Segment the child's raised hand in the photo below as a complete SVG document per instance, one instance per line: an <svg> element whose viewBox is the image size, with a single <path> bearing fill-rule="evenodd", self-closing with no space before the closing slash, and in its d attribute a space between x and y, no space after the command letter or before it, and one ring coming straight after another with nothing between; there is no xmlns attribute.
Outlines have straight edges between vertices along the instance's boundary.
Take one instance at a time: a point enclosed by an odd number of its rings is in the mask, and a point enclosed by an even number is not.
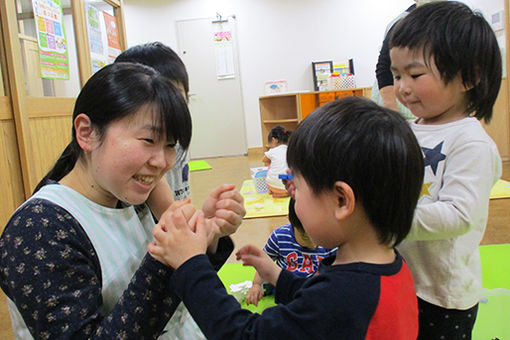
<svg viewBox="0 0 510 340"><path fill-rule="evenodd" d="M217 228L218 237L226 236L234 233L241 223L246 212L244 208L243 199L242 195L236 190L234 185L223 184L211 192L204 203L202 209L206 218L210 218Z"/></svg>
<svg viewBox="0 0 510 340"><path fill-rule="evenodd" d="M237 260L241 260L245 266L248 265L255 267L259 275L263 281L271 284L275 287L281 270L271 258L262 250L255 246L250 244L243 247L236 253Z"/></svg>
<svg viewBox="0 0 510 340"><path fill-rule="evenodd" d="M193 214L188 220L185 215L185 206L171 211L167 211L164 215L164 220L157 224L153 229L153 233L155 241L148 245L149 253L158 260L176 269L190 258L196 255L205 253L212 233L211 226L206 222L202 213ZM188 223L194 223L193 230ZM192 221L196 218L196 222Z"/></svg>
<svg viewBox="0 0 510 340"><path fill-rule="evenodd" d="M258 284L253 284L248 293L246 297L246 304L248 305L252 304L256 306L258 306L258 302L263 298L263 292L262 287L261 285L257 283Z"/></svg>
<svg viewBox="0 0 510 340"><path fill-rule="evenodd" d="M163 221L165 218L165 214L172 212L178 209L182 209L188 221L190 217L190 216L194 214L196 210L191 204L191 199L189 198L184 198L186 199L175 201L174 200L171 204L160 217L159 221Z"/></svg>

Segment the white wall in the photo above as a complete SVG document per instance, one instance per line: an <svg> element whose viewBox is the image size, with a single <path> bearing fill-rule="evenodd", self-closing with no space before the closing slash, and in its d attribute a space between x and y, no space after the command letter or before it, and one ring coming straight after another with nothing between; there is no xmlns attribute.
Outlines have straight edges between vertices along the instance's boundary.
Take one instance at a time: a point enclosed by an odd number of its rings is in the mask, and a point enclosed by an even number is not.
<svg viewBox="0 0 510 340"><path fill-rule="evenodd" d="M175 21L198 18L215 17L217 12L224 16L236 14L239 43L239 50L247 139L249 148L262 146L258 100L263 93L264 82L270 80L287 79L290 91L313 90L311 62L315 61L354 58L357 87L371 87L375 79L374 70L386 26L397 15L415 2L411 0L354 0L213 0L124 0L124 8L128 46L153 41L162 41L177 50L175 27ZM488 8L486 15L490 15L498 9L503 10L503 0L471 0L465 2L474 8Z"/></svg>

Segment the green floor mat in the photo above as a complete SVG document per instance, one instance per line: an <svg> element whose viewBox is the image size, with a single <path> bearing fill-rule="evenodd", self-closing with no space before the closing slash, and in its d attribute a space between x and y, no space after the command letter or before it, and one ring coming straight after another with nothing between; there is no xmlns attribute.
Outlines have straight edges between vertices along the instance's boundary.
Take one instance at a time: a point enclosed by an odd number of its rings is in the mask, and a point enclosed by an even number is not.
<svg viewBox="0 0 510 340"><path fill-rule="evenodd" d="M486 290L483 295L485 297L479 305L478 313L472 334L472 340L510 340L510 290L504 289L493 289L491 290Z"/></svg>
<svg viewBox="0 0 510 340"><path fill-rule="evenodd" d="M240 263L233 264L226 264L219 270L218 275L225 286L230 293L229 286L232 284L237 284L247 280L252 281L254 277L255 273L255 269L250 266L244 266ZM247 306L245 302L241 303L241 307L249 310L253 312L262 313L263 310L267 308L275 305L274 296L264 296L260 302L259 300L258 306L251 305Z"/></svg>
<svg viewBox="0 0 510 340"><path fill-rule="evenodd" d="M498 244L494 245L483 245L479 247L482 267L482 285L484 289L472 335L474 340L510 340L510 244Z"/></svg>
<svg viewBox="0 0 510 340"><path fill-rule="evenodd" d="M510 289L510 244L496 244L494 245L483 245L479 247L482 267L482 287L487 289L502 288Z"/></svg>
<svg viewBox="0 0 510 340"><path fill-rule="evenodd" d="M212 167L204 160L194 160L188 162L190 172L195 171L205 170L212 169Z"/></svg>

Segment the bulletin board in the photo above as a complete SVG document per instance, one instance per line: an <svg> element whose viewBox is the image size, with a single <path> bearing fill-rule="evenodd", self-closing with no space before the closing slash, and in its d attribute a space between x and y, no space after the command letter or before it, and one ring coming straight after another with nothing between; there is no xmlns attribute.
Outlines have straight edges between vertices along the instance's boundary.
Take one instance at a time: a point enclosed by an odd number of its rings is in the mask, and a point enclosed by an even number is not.
<svg viewBox="0 0 510 340"><path fill-rule="evenodd" d="M87 4L86 10L87 28L89 40L89 44L92 70L94 73L106 65L112 63L121 52L120 39L116 20L115 16L108 12L99 10L91 4Z"/></svg>

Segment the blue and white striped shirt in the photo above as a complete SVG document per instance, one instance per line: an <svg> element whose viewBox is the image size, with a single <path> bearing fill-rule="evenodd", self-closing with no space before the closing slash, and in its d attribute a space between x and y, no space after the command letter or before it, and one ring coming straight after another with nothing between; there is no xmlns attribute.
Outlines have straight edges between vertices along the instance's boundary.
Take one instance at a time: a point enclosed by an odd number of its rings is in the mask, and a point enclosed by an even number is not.
<svg viewBox="0 0 510 340"><path fill-rule="evenodd" d="M264 248L264 250L271 258L275 260L278 266L291 272L299 276L306 277L311 276L318 271L320 261L324 258L336 255L336 248L332 249L323 248L319 246L314 249L307 248L302 246L297 242L292 225L289 223L274 230L271 234Z"/></svg>

